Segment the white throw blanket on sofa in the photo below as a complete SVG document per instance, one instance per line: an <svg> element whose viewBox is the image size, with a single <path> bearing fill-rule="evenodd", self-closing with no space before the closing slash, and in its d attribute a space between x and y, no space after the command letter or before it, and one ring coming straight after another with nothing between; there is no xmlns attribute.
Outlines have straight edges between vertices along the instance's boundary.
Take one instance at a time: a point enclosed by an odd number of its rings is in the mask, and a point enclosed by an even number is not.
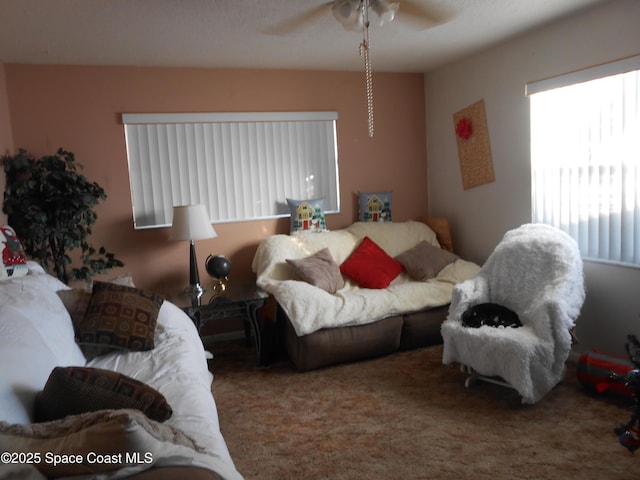
<svg viewBox="0 0 640 480"><path fill-rule="evenodd" d="M477 276L455 287L448 317L441 327L444 341L443 364L457 362L470 367L481 375L502 377L520 393L523 403L535 403L560 381L564 373L564 365L571 348L570 330L578 316L585 297L582 261L575 241L565 233L553 227L540 224L527 224L506 233ZM498 303L518 313L523 328L497 328L484 325L479 328L465 327L461 322L462 313L474 305L487 302Z"/></svg>
<svg viewBox="0 0 640 480"><path fill-rule="evenodd" d="M88 363L75 341L71 318L56 291L69 288L33 262L29 262L29 275L0 282L0 450L40 453L44 459L45 452L69 455L93 452L110 444L103 436L114 433L115 443L127 440L140 451L152 456L152 463L114 465L114 470L80 477L93 479L120 478L157 466L199 466L217 472L223 479L242 479L234 465L219 426L216 404L211 392L212 375L208 368L202 341L188 316L175 305L167 301L163 303L158 316L154 349L149 351L113 352L96 358ZM52 369L58 366L86 366L117 371L144 383L161 392L173 410L171 418L163 423L143 419L142 423L133 421L103 422L88 426L87 416L99 417L101 412L70 416L65 419L33 424L35 398L45 385ZM197 448L186 446L167 434L169 428L187 437ZM0 465L0 478L6 478L8 465ZM73 469L72 463L59 468ZM156 430L143 428L156 425ZM164 438L159 435L159 431L164 431Z"/></svg>
<svg viewBox="0 0 640 480"><path fill-rule="evenodd" d="M291 267L286 263L286 259L304 258L328 247L336 263L341 264L351 253L364 237L368 236L393 258L425 240L439 247L434 231L421 222L410 221L390 223L356 223L343 230L292 236L288 235L275 235L267 238L260 244L253 261L253 269L257 275L257 285L274 296L289 318L298 336L310 334L323 328L370 323L389 316L446 305L450 302L453 285L474 276L480 270L478 265L460 259L447 266L433 279L425 281L414 281L404 271L385 289L363 289L347 279L345 287L332 294L298 279Z"/></svg>

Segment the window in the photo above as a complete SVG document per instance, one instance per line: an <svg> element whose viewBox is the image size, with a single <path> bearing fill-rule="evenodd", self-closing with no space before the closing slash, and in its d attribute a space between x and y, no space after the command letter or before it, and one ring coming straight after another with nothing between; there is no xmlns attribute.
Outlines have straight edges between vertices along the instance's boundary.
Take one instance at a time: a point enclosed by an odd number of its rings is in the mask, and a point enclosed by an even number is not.
<svg viewBox="0 0 640 480"><path fill-rule="evenodd" d="M325 197L325 212L339 212L339 191L336 134L337 112L270 112L264 113L137 114L124 114L122 118L125 128L135 229L170 226L172 219L173 206L197 203L205 205L213 223L229 222L289 215L286 198L303 199Z"/></svg>
<svg viewBox="0 0 640 480"><path fill-rule="evenodd" d="M527 85L531 108L532 217L532 221L550 224L567 232L576 240L584 259L640 266L640 56Z"/></svg>

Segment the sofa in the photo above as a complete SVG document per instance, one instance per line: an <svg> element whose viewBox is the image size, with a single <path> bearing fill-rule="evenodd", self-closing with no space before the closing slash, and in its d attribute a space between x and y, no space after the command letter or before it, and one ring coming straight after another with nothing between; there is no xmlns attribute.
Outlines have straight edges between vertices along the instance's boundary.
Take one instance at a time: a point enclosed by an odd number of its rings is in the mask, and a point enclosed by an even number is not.
<svg viewBox="0 0 640 480"><path fill-rule="evenodd" d="M37 263L28 261L22 275L0 275L0 452L4 452L0 466L0 478L122 478L155 479L171 478L210 479L240 479L219 428L216 404L211 392L212 375L209 370L203 345L189 317L175 305L155 295L127 286L95 281L93 290L72 289L44 271ZM103 314L129 316L138 323L119 324L110 335L103 323L99 335L93 337L89 330L96 317ZM114 314L117 302L122 310Z"/></svg>
<svg viewBox="0 0 640 480"><path fill-rule="evenodd" d="M447 223L440 236L443 241L439 241L430 218L422 221L392 222L357 222L344 229L318 233L282 234L270 236L261 242L251 264L257 277L257 285L272 297L273 310L264 321L265 344L271 336L275 351L284 350L296 368L305 371L334 364L389 354L400 349L410 349L441 343L440 327L447 314L453 287L477 274L480 267L441 247L441 243L452 249Z"/></svg>

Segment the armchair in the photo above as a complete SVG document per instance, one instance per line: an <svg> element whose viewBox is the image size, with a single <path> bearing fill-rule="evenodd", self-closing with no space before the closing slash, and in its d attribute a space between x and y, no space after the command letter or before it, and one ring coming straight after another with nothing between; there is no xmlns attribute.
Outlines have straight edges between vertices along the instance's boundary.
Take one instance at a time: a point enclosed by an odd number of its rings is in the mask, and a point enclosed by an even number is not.
<svg viewBox="0 0 640 480"><path fill-rule="evenodd" d="M556 228L541 224L527 224L506 233L477 275L454 288L448 316L441 328L444 343L442 364L458 363L471 375L466 384L478 379L513 387L522 396L522 403L534 404L546 395L563 377L565 364L571 349L571 331L578 316L585 297L582 262L576 242L567 234ZM485 325L475 328L465 326L461 321L464 311L480 303L496 303L516 312L522 324L519 328L497 328Z"/></svg>

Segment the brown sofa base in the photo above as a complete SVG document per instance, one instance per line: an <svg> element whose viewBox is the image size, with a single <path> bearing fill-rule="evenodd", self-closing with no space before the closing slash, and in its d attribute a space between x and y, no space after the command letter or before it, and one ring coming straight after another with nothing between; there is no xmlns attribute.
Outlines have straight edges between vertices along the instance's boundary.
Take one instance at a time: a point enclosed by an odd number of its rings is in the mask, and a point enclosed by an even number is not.
<svg viewBox="0 0 640 480"><path fill-rule="evenodd" d="M385 318L369 324L325 329L301 337L297 336L293 327L282 310L278 309L282 317L278 319L284 330L284 348L297 370L306 371L334 364L343 363L390 354L398 350L407 350L441 343L440 326L448 312L448 305L423 311Z"/></svg>
<svg viewBox="0 0 640 480"><path fill-rule="evenodd" d="M203 468L190 466L178 466L174 467L155 467L128 478L135 480L173 480L181 478L187 478L190 480L219 480L222 478L214 472Z"/></svg>
<svg viewBox="0 0 640 480"><path fill-rule="evenodd" d="M441 344L443 341L440 330L441 325L448 315L449 305L403 315L403 322L400 346L400 350L409 350L426 346Z"/></svg>

